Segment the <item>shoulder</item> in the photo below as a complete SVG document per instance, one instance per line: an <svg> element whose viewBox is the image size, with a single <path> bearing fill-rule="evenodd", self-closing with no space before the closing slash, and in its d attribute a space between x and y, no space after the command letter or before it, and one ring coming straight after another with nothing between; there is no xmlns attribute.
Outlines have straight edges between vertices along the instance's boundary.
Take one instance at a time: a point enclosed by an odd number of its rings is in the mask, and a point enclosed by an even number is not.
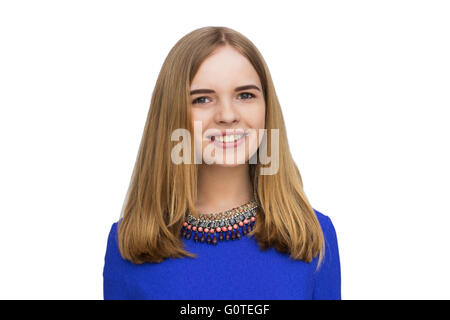
<svg viewBox="0 0 450 320"><path fill-rule="evenodd" d="M330 217L315 209L314 209L317 218L319 222L324 236L325 244L325 252L327 252L327 248L330 253L334 252L337 252L333 255L338 255L337 250L338 252L338 242L336 230L332 221ZM331 252L330 251L331 248Z"/></svg>
<svg viewBox="0 0 450 320"><path fill-rule="evenodd" d="M109 232L107 240L107 249L110 250L119 243L117 241L117 236L118 222L113 222L109 230Z"/></svg>
<svg viewBox="0 0 450 320"><path fill-rule="evenodd" d="M329 233L334 233L336 232L334 226L330 217L315 209L313 209L320 224L323 232L324 232L324 236L331 234Z"/></svg>
<svg viewBox="0 0 450 320"><path fill-rule="evenodd" d="M314 212L315 212L316 216L321 224L323 223L329 219L330 219L329 217L316 209L313 208Z"/></svg>
<svg viewBox="0 0 450 320"><path fill-rule="evenodd" d="M112 299L117 300L127 300L133 297L133 292L129 289L127 273L128 274L131 263L123 259L120 253L117 234L119 223L117 222L113 222L110 228L108 237L103 272L103 291L104 299L108 300Z"/></svg>
<svg viewBox="0 0 450 320"><path fill-rule="evenodd" d="M323 261L314 278L315 285L314 292L314 299L341 299L341 288L340 261L337 237L336 235L336 231L330 217L314 209L315 212L321 226L323 232L325 244Z"/></svg>
<svg viewBox="0 0 450 320"><path fill-rule="evenodd" d="M117 232L118 222L115 222L111 225L108 237L108 241L110 239L116 238L117 234Z"/></svg>
<svg viewBox="0 0 450 320"><path fill-rule="evenodd" d="M117 235L118 222L115 222L111 225L107 239L104 273L108 273L112 271L116 265L122 261L118 244Z"/></svg>

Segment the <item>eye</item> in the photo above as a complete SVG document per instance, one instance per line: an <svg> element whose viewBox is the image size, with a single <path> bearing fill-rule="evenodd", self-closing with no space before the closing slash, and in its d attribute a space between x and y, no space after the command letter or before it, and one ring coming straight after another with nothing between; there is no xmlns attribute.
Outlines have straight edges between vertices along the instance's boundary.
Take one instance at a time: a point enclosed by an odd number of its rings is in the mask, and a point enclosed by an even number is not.
<svg viewBox="0 0 450 320"><path fill-rule="evenodd" d="M243 95L249 97L247 98L242 99L244 100L249 100L255 97L255 95L251 93L247 92L243 92L245 93L241 93L240 96Z"/></svg>
<svg viewBox="0 0 450 320"><path fill-rule="evenodd" d="M198 97L200 98L195 98L197 99L193 100L192 104L203 104L201 101L200 103L201 99L209 99L206 97Z"/></svg>

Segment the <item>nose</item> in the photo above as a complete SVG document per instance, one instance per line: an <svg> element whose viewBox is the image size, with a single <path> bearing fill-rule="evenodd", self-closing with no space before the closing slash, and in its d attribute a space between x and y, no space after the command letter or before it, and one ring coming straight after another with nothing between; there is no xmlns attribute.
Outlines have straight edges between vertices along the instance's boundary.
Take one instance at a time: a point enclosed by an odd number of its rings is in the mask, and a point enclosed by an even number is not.
<svg viewBox="0 0 450 320"><path fill-rule="evenodd" d="M238 111L231 101L229 100L222 100L218 105L216 109L215 118L216 123L223 125L230 125L238 123L240 120L240 116Z"/></svg>

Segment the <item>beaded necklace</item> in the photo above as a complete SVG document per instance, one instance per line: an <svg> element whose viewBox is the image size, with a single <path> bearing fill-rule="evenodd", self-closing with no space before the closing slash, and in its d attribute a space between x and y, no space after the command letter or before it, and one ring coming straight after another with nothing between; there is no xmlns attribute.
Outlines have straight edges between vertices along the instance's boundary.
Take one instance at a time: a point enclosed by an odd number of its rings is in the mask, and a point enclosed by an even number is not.
<svg viewBox="0 0 450 320"><path fill-rule="evenodd" d="M259 206L256 200L254 199L245 204L223 212L211 214L200 214L198 219L189 212L181 231L182 236L189 240L194 233L193 241L204 243L210 244L217 245L218 241L241 239L240 226L243 236L254 229L255 222L257 214L256 210Z"/></svg>

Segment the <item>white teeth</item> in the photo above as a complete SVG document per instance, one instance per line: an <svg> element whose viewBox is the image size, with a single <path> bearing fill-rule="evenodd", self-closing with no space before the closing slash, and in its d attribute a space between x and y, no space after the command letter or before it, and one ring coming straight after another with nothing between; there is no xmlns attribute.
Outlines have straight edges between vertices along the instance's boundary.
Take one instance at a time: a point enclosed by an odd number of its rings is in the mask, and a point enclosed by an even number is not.
<svg viewBox="0 0 450 320"><path fill-rule="evenodd" d="M227 143L228 142L232 142L236 141L240 139L245 135L242 134L238 134L240 135L233 135L219 136L215 136L215 140L219 142L223 142Z"/></svg>

